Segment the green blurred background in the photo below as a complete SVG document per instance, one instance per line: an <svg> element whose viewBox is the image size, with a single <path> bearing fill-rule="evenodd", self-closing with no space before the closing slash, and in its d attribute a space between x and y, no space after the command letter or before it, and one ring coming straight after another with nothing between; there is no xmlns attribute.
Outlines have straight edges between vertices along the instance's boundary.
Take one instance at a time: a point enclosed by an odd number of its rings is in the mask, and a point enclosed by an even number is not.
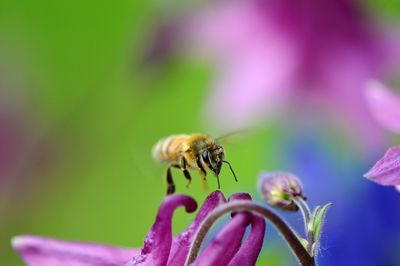
<svg viewBox="0 0 400 266"><path fill-rule="evenodd" d="M205 132L216 136L223 133L213 129L202 115L202 107L207 95L212 73L207 65L186 59L174 58L162 69L141 64L141 59L151 36L151 30L160 17L160 1L57 1L39 0L35 1L0 1L0 71L2 95L10 94L24 124L23 156L19 158L19 168L8 182L1 183L0 210L0 259L2 265L23 265L10 246L11 236L29 233L71 240L84 240L140 248L147 231L153 223L156 212L165 192L164 175L165 168L153 162L150 153L152 145L160 138L173 133ZM224 168L221 179L222 189L227 195L240 190L254 193L257 175L260 169L273 169L279 167L277 156L279 131L272 124L225 144L227 156L236 170L240 183L235 184L229 172ZM189 190L185 188L185 180L177 170L175 177L178 192L192 194L200 203L206 198L196 174ZM373 10L388 17L397 17L399 2L393 1L370 1ZM174 233L182 230L195 215L179 210L174 220ZM287 250L268 251L268 257L271 261ZM216 188L216 180L209 176L209 188ZM180 3L171 3L172 9Z"/></svg>
<svg viewBox="0 0 400 266"><path fill-rule="evenodd" d="M140 247L148 230L153 223L159 204L165 194L164 174L165 168L153 162L150 152L153 144L161 137L175 133L203 132L217 135L225 132L213 131L201 115L201 110L211 75L206 65L178 59L169 62L163 70L141 66L140 59L148 41L150 30L159 13L159 5L151 1L120 1L116 2L80 1L24 1L6 2L2 1L0 9L1 63L4 81L3 91L13 95L14 99L22 99L20 109L28 130L34 137L26 141L24 157L20 159L24 169L15 173L12 182L2 183L3 188L0 205L0 256L2 265L22 265L21 261L11 249L10 240L12 236L27 233L71 240L82 240L134 247ZM273 164L273 159L267 160L259 146L271 145L271 155L273 143L267 143L264 131L226 144L227 155L239 175L241 189L254 190L259 169L266 167L266 162ZM175 178L178 192L191 194L201 203L206 195L201 189L197 173L189 190L185 188L185 181L181 173L175 171ZM180 232L194 216L185 214L183 210L179 210L174 221L174 232ZM221 179L223 191L229 194L238 189L232 178L225 168ZM216 181L210 176L209 189L216 188ZM37 150L45 152L36 159Z"/></svg>

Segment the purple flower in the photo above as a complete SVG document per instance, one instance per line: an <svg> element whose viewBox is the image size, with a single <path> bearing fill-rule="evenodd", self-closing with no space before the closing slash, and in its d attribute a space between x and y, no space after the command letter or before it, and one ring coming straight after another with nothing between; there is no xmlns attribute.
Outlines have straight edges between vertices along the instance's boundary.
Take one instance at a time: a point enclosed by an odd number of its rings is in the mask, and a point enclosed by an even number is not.
<svg viewBox="0 0 400 266"><path fill-rule="evenodd" d="M366 96L372 113L379 123L384 127L394 132L400 133L400 95L398 95L388 89L382 84L374 80L373 82L369 83L366 90ZM372 168L369 172L364 175L367 178L382 185L389 186L397 186L397 189L400 189L400 146L390 148L385 154Z"/></svg>
<svg viewBox="0 0 400 266"><path fill-rule="evenodd" d="M258 186L261 194L269 205L289 211L297 211L298 207L293 200L296 197L300 197L306 200L303 190L301 182L297 177L290 173L282 172L274 172L270 173L262 173L260 177Z"/></svg>
<svg viewBox="0 0 400 266"><path fill-rule="evenodd" d="M391 147L385 154L372 168L369 172L364 175L369 179L382 185L391 186L400 186L400 146L395 147Z"/></svg>
<svg viewBox="0 0 400 266"><path fill-rule="evenodd" d="M85 266L94 265L100 266L105 265L122 265L131 258L136 255L140 254L140 250L136 250L112 246L90 243L72 242L53 239L42 237L25 235L23 236L14 237L12 241L12 245L21 256L27 265L35 266L44 265L42 266L53 265Z"/></svg>
<svg viewBox="0 0 400 266"><path fill-rule="evenodd" d="M242 127L256 119L274 115L278 111L286 110L298 113L306 110L331 117L333 113L357 129L351 131L357 139L364 138L372 148L380 143L381 132L370 114L363 93L365 84L369 79L380 77L400 63L400 37L377 28L355 0L247 0L222 0L211 2L208 7L187 17L178 28L187 39L190 46L211 59L216 70L216 77L210 99L210 105L205 109L211 114L206 117L217 120L219 126Z"/></svg>
<svg viewBox="0 0 400 266"><path fill-rule="evenodd" d="M139 250L122 248L96 244L69 242L32 236L23 236L15 237L12 242L13 246L28 265L33 266L59 265L80 266L123 265L127 266L140 265L183 265L186 260L196 232L199 227L210 212L220 205L228 203L221 192L215 191L208 196L193 222L181 233L177 237L172 237L172 217L176 208L184 206L187 212L193 212L197 207L196 202L190 197L182 195L172 195L165 198L160 207L155 221L145 239L143 248ZM195 261L195 265L218 265L222 264L237 265L254 265L261 249L265 232L265 220L251 213L239 212L228 222ZM246 229L251 223L251 231L249 237L242 244L242 239ZM248 194L237 194L228 201L244 198L249 198Z"/></svg>

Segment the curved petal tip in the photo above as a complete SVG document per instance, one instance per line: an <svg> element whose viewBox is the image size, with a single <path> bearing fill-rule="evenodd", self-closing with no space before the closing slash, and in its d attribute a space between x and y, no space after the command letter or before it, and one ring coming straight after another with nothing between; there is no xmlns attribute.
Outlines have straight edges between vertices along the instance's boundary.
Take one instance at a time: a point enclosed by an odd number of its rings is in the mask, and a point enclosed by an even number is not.
<svg viewBox="0 0 400 266"><path fill-rule="evenodd" d="M209 195L204 202L195 219L184 231L174 238L168 262L168 265L173 266L178 265L182 265L182 262L184 262L189 251L190 246L193 240L193 238L200 225L211 211L221 204L226 202L224 195L221 191L217 190L209 194Z"/></svg>
<svg viewBox="0 0 400 266"><path fill-rule="evenodd" d="M363 176L379 184L384 185L390 186L391 185L396 186L400 186L400 146L396 146L398 147L393 147L388 149L388 150L382 158L376 162L376 164Z"/></svg>
<svg viewBox="0 0 400 266"><path fill-rule="evenodd" d="M175 210L180 206L184 206L187 212L194 212L197 208L197 204L195 200L188 196L176 194L165 197L160 207L153 225L147 235L140 255L134 257L124 265L126 266L141 265L166 265L171 250L172 238L172 216Z"/></svg>

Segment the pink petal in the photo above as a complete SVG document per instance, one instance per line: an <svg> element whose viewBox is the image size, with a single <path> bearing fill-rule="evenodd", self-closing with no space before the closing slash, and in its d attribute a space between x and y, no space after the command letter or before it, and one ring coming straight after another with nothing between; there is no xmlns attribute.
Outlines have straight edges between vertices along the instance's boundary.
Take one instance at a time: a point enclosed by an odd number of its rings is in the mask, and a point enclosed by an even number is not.
<svg viewBox="0 0 400 266"><path fill-rule="evenodd" d="M64 241L48 238L32 236L22 236L14 237L12 241L12 246L21 256L27 265L32 266L61 266L65 265L72 266L103 266L121 265L140 252L137 250L130 249L98 244Z"/></svg>
<svg viewBox="0 0 400 266"><path fill-rule="evenodd" d="M239 212L241 213L234 214L232 220L226 224L223 228L201 254L195 262L194 265L226 265L230 261L240 248L242 238L243 238L246 228L250 221L252 216L251 214L244 212ZM237 193L232 195L229 199L229 201L236 200L251 200L251 196L246 193Z"/></svg>
<svg viewBox="0 0 400 266"><path fill-rule="evenodd" d="M247 226L250 220L251 215L244 213L239 213L232 218L223 228L218 234L200 255L194 264L199 266L218 265L227 265L228 263L233 257L240 247L241 241L244 234Z"/></svg>
<svg viewBox="0 0 400 266"><path fill-rule="evenodd" d="M388 185L400 186L400 146L390 148L385 154L384 157L379 160L372 168L369 172L364 175L367 178L382 185Z"/></svg>
<svg viewBox="0 0 400 266"><path fill-rule="evenodd" d="M147 235L140 255L135 256L125 264L125 266L142 265L166 265L167 263L172 241L172 215L177 207L184 206L187 212L192 212L196 210L197 204L193 198L183 195L170 195L165 198L160 207L155 222Z"/></svg>
<svg viewBox="0 0 400 266"><path fill-rule="evenodd" d="M168 266L178 266L182 265L185 261L189 251L194 235L202 222L211 211L219 205L227 201L226 200L222 192L218 191L214 191L208 196L202 206L193 222L181 233L176 237L173 240L168 262Z"/></svg>
<svg viewBox="0 0 400 266"><path fill-rule="evenodd" d="M228 198L228 200L229 202L237 200L252 200L252 196L251 198L250 194L246 193L236 193L232 195ZM233 217L238 213L236 212L232 212L231 215Z"/></svg>
<svg viewBox="0 0 400 266"><path fill-rule="evenodd" d="M251 266L255 265L259 254L261 250L264 239L265 233L265 221L262 217L255 215L251 215L251 231L249 236L229 263L228 265L233 266ZM229 201L238 200L251 200L251 196L246 193L237 193L232 195L229 199Z"/></svg>
<svg viewBox="0 0 400 266"><path fill-rule="evenodd" d="M233 266L251 266L255 265L259 254L261 250L265 234L265 228L266 226L265 221L263 218L256 215L251 215L251 219L252 229L248 238L242 245L239 250L234 256L228 265ZM232 195L229 199L229 201L238 200L250 200L252 199L250 195L246 193L237 193Z"/></svg>
<svg viewBox="0 0 400 266"><path fill-rule="evenodd" d="M246 193L236 193L232 195L228 198L229 203L230 201L241 200L252 200L252 196L251 198L250 194Z"/></svg>
<svg viewBox="0 0 400 266"><path fill-rule="evenodd" d="M231 266L251 266L255 265L259 254L262 248L265 232L266 224L263 218L256 215L252 215L252 229L250 234L246 241L242 245L238 252L235 255L228 265Z"/></svg>
<svg viewBox="0 0 400 266"><path fill-rule="evenodd" d="M366 89L366 97L371 111L375 118L381 125L383 127L394 132L400 133L400 94L397 94L388 89L385 85L377 81L372 81L367 84Z"/></svg>

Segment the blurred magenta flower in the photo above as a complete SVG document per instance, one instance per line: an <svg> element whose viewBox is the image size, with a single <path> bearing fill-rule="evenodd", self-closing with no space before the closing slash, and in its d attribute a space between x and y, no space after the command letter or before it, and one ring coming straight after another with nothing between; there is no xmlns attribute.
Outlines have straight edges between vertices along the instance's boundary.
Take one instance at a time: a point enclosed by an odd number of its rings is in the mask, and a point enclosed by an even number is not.
<svg viewBox="0 0 400 266"><path fill-rule="evenodd" d="M62 140L59 135L47 129L44 122L35 111L34 106L27 96L20 92L21 88L12 86L8 87L2 84L4 77L0 74L0 227L4 226L15 211L25 212L19 209L26 207L33 211L35 199L34 195L46 187L46 176L50 170L58 164L60 158L59 153ZM29 200L30 204L28 208L24 200Z"/></svg>
<svg viewBox="0 0 400 266"><path fill-rule="evenodd" d="M197 207L196 202L190 197L182 195L174 195L166 197L160 207L155 222L146 237L143 248L139 250L114 247L105 245L70 242L31 236L19 236L14 238L12 242L13 246L28 265L33 266L59 265L80 266L123 265L127 266L138 265L184 265L188 255L195 233L208 214L218 206L227 203L223 193L216 191L209 195L193 222L178 236L172 238L172 216L176 208L184 206L187 212L193 212ZM239 212L221 230L195 262L196 265L254 265L261 249L265 232L265 221L260 217L247 213ZM242 239L249 223L252 229L248 238L242 244ZM248 194L236 194L231 199L244 197Z"/></svg>
<svg viewBox="0 0 400 266"><path fill-rule="evenodd" d="M396 94L388 89L386 86L376 81L374 81L369 83L366 89L366 96L372 113L379 123L385 128L394 132L400 133L400 95ZM390 148L385 154L372 168L365 176L369 179L382 185L397 186L397 189L400 189L400 146Z"/></svg>
<svg viewBox="0 0 400 266"><path fill-rule="evenodd" d="M31 110L26 110L26 103L10 92L3 89L0 84L0 191L0 195L7 192L8 187L7 183L11 183L17 172L21 172L26 169L21 169L24 164L20 162L26 157L27 151L31 144L32 140L38 138L33 126L29 125L33 119L31 116ZM32 168L28 171L24 171L22 175L31 177ZM1 191L3 187L6 191ZM40 154L36 154L36 156L40 156Z"/></svg>
<svg viewBox="0 0 400 266"><path fill-rule="evenodd" d="M400 58L400 38L395 38L393 34L379 29L363 11L358 2L351 0L294 0L223 0L209 2L207 7L186 17L178 28L187 39L190 47L194 47L203 56L207 56L213 61L217 74L207 109L209 119L215 119L219 125L234 127L242 127L257 119L266 117L283 110L299 113L299 110L325 114L324 119L337 115L357 130L349 130L358 139L367 140L372 148L380 143L381 132L369 112L363 94L365 83L372 78L379 78L399 66Z"/></svg>

